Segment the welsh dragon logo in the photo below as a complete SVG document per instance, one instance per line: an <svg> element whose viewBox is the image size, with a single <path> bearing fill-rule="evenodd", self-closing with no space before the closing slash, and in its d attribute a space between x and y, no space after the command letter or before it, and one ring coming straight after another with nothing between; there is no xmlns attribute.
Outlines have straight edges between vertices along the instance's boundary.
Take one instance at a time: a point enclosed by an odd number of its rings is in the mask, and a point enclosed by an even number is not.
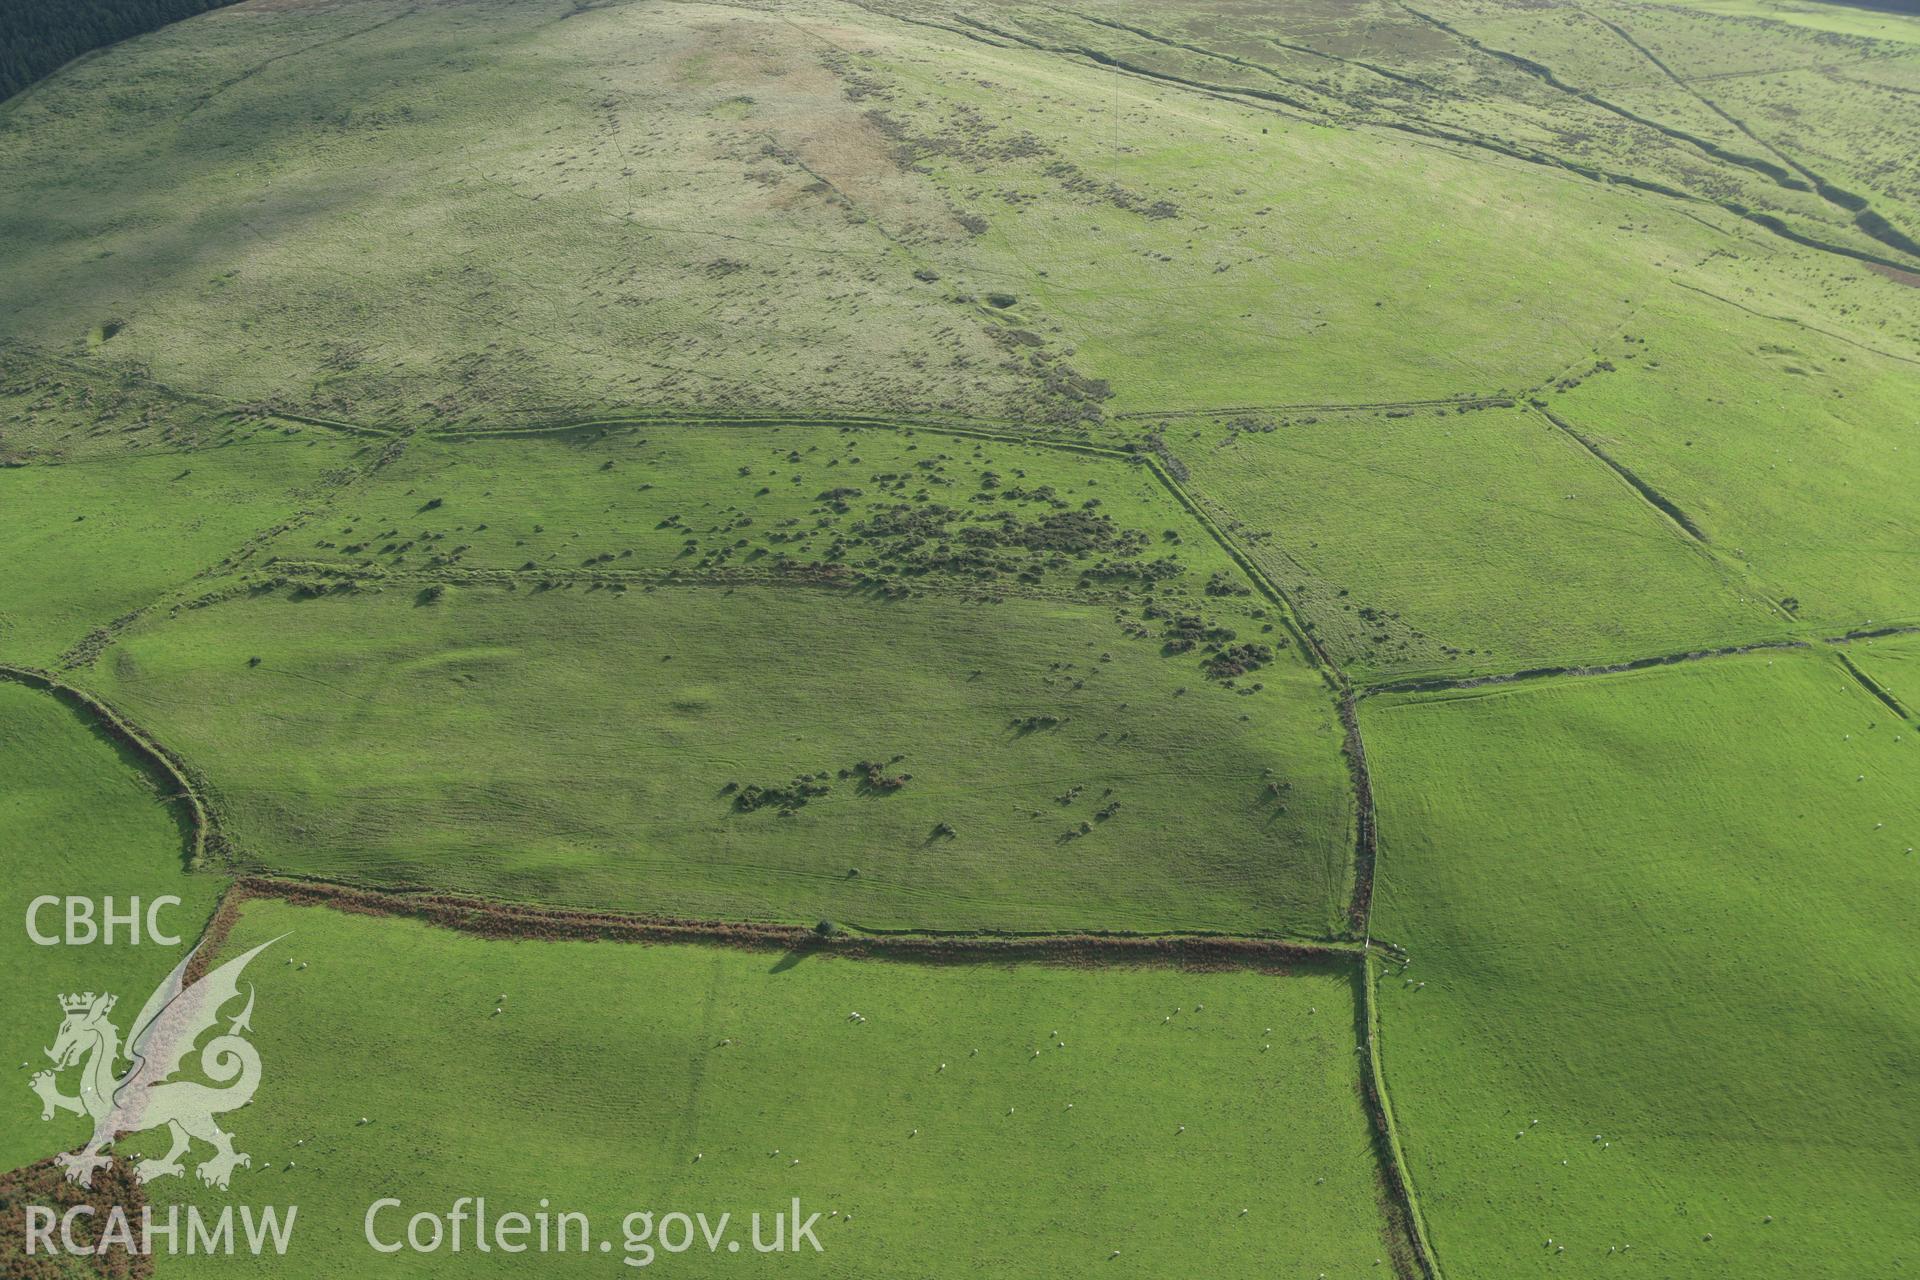
<svg viewBox="0 0 1920 1280"><path fill-rule="evenodd" d="M249 983L246 1006L199 1052L200 1072L214 1083L172 1079L203 1034L217 1024L221 1008L238 996L241 971L276 938L230 961L189 986L184 980L197 946L154 991L130 1027L124 1044L109 1017L117 997L89 992L59 997L64 1017L53 1047L45 1050L55 1067L35 1073L29 1084L42 1101L42 1121L61 1111L92 1117L94 1130L84 1148L55 1157L69 1181L89 1187L95 1171L112 1159L101 1151L125 1134L167 1126L172 1146L162 1158L139 1160L134 1171L140 1182L184 1174L183 1159L196 1139L215 1149L195 1170L200 1181L225 1190L235 1167L251 1165L250 1157L233 1149L233 1137L215 1124L215 1116L247 1105L262 1076L259 1055L243 1033L249 1031L255 993ZM57 1073L80 1067L79 1094L60 1093Z"/></svg>

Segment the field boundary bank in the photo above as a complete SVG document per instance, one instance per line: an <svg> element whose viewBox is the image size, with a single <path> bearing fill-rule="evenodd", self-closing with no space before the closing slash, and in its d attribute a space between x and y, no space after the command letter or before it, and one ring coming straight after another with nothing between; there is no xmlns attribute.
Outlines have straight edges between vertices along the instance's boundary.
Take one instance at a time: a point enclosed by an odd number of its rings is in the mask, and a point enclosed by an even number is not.
<svg viewBox="0 0 1920 1280"><path fill-rule="evenodd" d="M1608 664L1549 666L1512 672L1458 677L1419 677L1362 686L1357 693L1360 699L1385 694L1439 692L1562 678L1575 678L1617 674L1758 652L1806 650L1814 646L1807 640L1781 639L1708 649L1694 650L1637 658Z"/></svg>
<svg viewBox="0 0 1920 1280"><path fill-rule="evenodd" d="M1543 405L1535 404L1534 409L1554 427L1571 439L1633 489L1640 497L1702 548L1711 548L1711 541L1680 507L1622 463L1616 460L1592 439Z"/></svg>
<svg viewBox="0 0 1920 1280"><path fill-rule="evenodd" d="M1915 634L1920 634L1920 625L1898 624L1870 629L1858 629L1849 631L1840 635L1826 638L1827 643L1836 645L1852 643L1857 641Z"/></svg>
<svg viewBox="0 0 1920 1280"><path fill-rule="evenodd" d="M1704 106L1802 177L1824 201L1847 214L1858 231L1872 240L1912 257L1920 258L1920 245L1872 206L1870 198L1836 185L1778 145L1755 134L1745 121L1733 115L1691 83L1681 78L1625 29L1596 14L1588 13L1590 18L1611 30Z"/></svg>
<svg viewBox="0 0 1920 1280"><path fill-rule="evenodd" d="M1132 63L1112 54L1083 45L1053 45L992 26L963 15L956 18L967 30L891 14L862 3L860 7L902 22L941 30L999 48L1016 45L1055 57L1080 58L1109 71L1306 122L1355 131L1369 128L1395 131L1565 172L1587 181L1633 189L1680 202L1718 209L1803 248L1904 271L1912 270L1912 259L1902 262L1850 246L1827 241L1794 229L1781 219L1735 200L1704 197L1651 179L1599 168L1493 136L1459 131L1420 117L1379 119L1345 118L1316 106L1270 90L1195 80ZM1205 56L1277 75L1271 69L1206 50ZM1408 12L1433 22L1410 8ZM1667 132L1649 123L1656 132Z"/></svg>
<svg viewBox="0 0 1920 1280"><path fill-rule="evenodd" d="M1746 124L1703 95L1621 27L1584 9L1580 11L1639 53L1672 82L1758 147L1770 153L1781 164L1728 149L1713 141L1628 109L1594 91L1563 82L1551 68L1517 53L1496 48L1402 2L1402 8L1480 52L1519 69L1570 96L1693 147L1710 157L1763 175L1785 189L1811 192L1848 216L1854 229L1869 239L1907 256L1920 258L1920 246L1872 208L1869 199L1833 185L1775 145L1755 135Z"/></svg>
<svg viewBox="0 0 1920 1280"><path fill-rule="evenodd" d="M1363 1079L1363 1098L1375 1130L1376 1147L1388 1180L1390 1194L1397 1198L1395 1216L1404 1220L1396 1222L1412 1244L1415 1260L1425 1280L1445 1280L1417 1197L1412 1187L1410 1170L1400 1141L1386 1083L1380 1044L1380 1020L1376 1001L1374 957L1370 951L1362 955L1358 976L1361 989L1361 1006L1366 1073Z"/></svg>
<svg viewBox="0 0 1920 1280"><path fill-rule="evenodd" d="M1565 82L1548 66L1511 51L1495 48L1431 15L1422 12L1401 1L1400 8L1478 52L1512 66L1575 99L1649 129L1673 141L1686 143L1710 158L1760 174L1784 189L1813 193L1827 203L1849 214L1853 228L1873 242L1911 257L1920 257L1920 246L1874 212L1865 199L1827 183L1756 136L1742 124L1694 91L1622 30L1590 13L1586 15L1608 28L1751 141L1776 155L1786 166L1728 149L1710 140L1631 111L1592 91ZM1709 200L1720 207L1780 235L1806 246L1898 268L1896 264L1862 251L1822 241L1793 230L1779 219L1732 200Z"/></svg>
<svg viewBox="0 0 1920 1280"><path fill-rule="evenodd" d="M1350 687L1342 690L1339 697L1339 712L1344 731L1343 752L1348 758L1356 792L1355 879L1349 913L1349 927L1361 934L1363 949L1371 945L1370 927L1375 866L1377 859L1377 817L1372 793L1370 771L1358 718L1356 695Z"/></svg>
<svg viewBox="0 0 1920 1280"><path fill-rule="evenodd" d="M751 950L929 963L1030 962L1070 964L1163 964L1196 969L1280 970L1299 965L1339 966L1359 961L1359 948L1270 938L1202 934L1124 935L1089 933L1032 934L824 933L798 925L692 920L510 903L443 893L402 894L329 882L242 874L229 889L207 937L218 945L238 908L253 898L331 908L352 914L407 919L488 939L722 945Z"/></svg>
<svg viewBox="0 0 1920 1280"><path fill-rule="evenodd" d="M1868 237L1911 256L1920 257L1920 246L1886 218L1873 209L1868 198L1835 185L1778 145L1759 136L1746 123L1700 91L1696 84L1683 78L1628 31L1613 21L1582 9L1591 20L1607 28L1659 70L1675 85L1803 178L1823 200L1848 214L1859 231ZM1896 270L1875 264L1873 269L1883 271Z"/></svg>
<svg viewBox="0 0 1920 1280"><path fill-rule="evenodd" d="M1367 413L1390 410L1405 410L1461 408L1512 408L1520 402L1511 395L1473 395L1457 397L1374 402L1331 403L1319 402L1278 403L1164 410L1140 410L1110 415L1110 420L1115 422L1151 419L1176 419L1278 412L1356 412Z"/></svg>
<svg viewBox="0 0 1920 1280"><path fill-rule="evenodd" d="M1696 285L1677 279L1669 279L1668 283L1762 319L1815 333L1880 357L1910 364L1920 364L1920 358L1883 350L1842 334L1809 323L1795 317L1764 312ZM1879 264L1869 264L1875 270L1900 270Z"/></svg>
<svg viewBox="0 0 1920 1280"><path fill-rule="evenodd" d="M162 791L167 803L184 805L185 866L188 871L204 870L209 853L225 847L214 816L184 762L96 696L37 669L0 664L0 679L38 689L83 712L102 732L133 753L149 774L172 789Z"/></svg>
<svg viewBox="0 0 1920 1280"><path fill-rule="evenodd" d="M1859 667L1844 653L1835 649L1834 656L1845 671L1869 694L1903 720L1912 719L1912 714L1888 689Z"/></svg>

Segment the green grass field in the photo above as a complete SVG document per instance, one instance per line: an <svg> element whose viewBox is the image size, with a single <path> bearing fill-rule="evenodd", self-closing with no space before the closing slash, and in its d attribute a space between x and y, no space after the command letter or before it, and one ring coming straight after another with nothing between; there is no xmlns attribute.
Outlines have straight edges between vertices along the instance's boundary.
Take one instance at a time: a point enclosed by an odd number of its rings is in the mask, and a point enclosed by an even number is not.
<svg viewBox="0 0 1920 1280"><path fill-rule="evenodd" d="M838 921L872 928L1218 930L1323 936L1342 928L1351 875L1348 804L1335 712L1315 675L1283 658L1231 688L1205 676L1197 652L1166 656L1158 630L1129 637L1114 609L1011 598L998 606L915 598L886 602L842 591L704 586L631 591L455 588L428 604L410 587L302 600L283 590L225 602L133 628L97 665L95 683L211 779L228 833L250 863L306 875L695 917ZM805 777L832 789L780 817L778 803L743 812L741 788L788 789ZM867 785L860 763L912 778L892 793Z"/></svg>
<svg viewBox="0 0 1920 1280"><path fill-rule="evenodd" d="M1645 673L1363 702L1383 838L1372 933L1409 948L1413 963L1379 984L1384 1059L1407 1155L1440 1261L1449 1276L1614 1275L1622 1267L1686 1276L1897 1275L1912 1243L1907 1192L1920 1174L1920 1143L1903 1088L1920 1041L1920 983L1910 962L1920 861L1920 734L1892 717L1827 656L1802 653L1720 659Z"/></svg>
<svg viewBox="0 0 1920 1280"><path fill-rule="evenodd" d="M1545 419L1524 409L1295 415L1275 431L1182 430L1174 437L1195 489L1298 605L1320 640L1358 678L1438 672L1449 675L1612 660L1726 644L1784 631L1789 623L1744 582L1738 568L1708 554Z"/></svg>
<svg viewBox="0 0 1920 1280"><path fill-rule="evenodd" d="M0 679L0 878L0 960L12 978L0 992L0 1060L9 1093L0 1130L0 1164L10 1169L86 1140L88 1125L64 1112L44 1124L27 1083L31 1073L51 1066L42 1050L52 1043L63 1016L57 995L93 990L115 992L130 1017L198 936L224 883L215 876L186 874L182 818L139 759L97 729L81 711L39 689ZM182 900L154 917L165 930L183 937L182 946L129 945L123 925L115 946L40 946L25 930L29 904L43 896L91 898L103 924L101 898L109 893L122 914L135 896L145 904L169 894ZM64 936L64 906L42 907L36 920L42 936Z"/></svg>
<svg viewBox="0 0 1920 1280"><path fill-rule="evenodd" d="M352 463L353 446L328 438L294 436L182 453L150 452L52 465L0 469L0 606L0 660L47 667L94 631L148 605L239 552L252 536L318 502Z"/></svg>
<svg viewBox="0 0 1920 1280"><path fill-rule="evenodd" d="M1797 324L1766 320L1723 305L1709 325L1693 308L1700 295L1675 290L1647 308L1636 323L1638 357L1551 398L1551 409L1688 513L1720 553L1742 564L1775 600L1792 598L1797 616L1822 628L1883 624L1914 614L1913 598L1904 588L1920 561L1920 530L1906 496L1920 475L1920 444L1913 439L1912 391L1920 382L1920 368Z"/></svg>
<svg viewBox="0 0 1920 1280"><path fill-rule="evenodd" d="M741 1240L752 1212L819 1211L821 1252L772 1259L801 1274L851 1276L967 1271L1074 1276L1199 1270L1219 1276L1386 1274L1395 1249L1378 1206L1378 1166L1358 1093L1353 967L1279 974L993 964L933 965L671 945L483 940L415 923L256 900L245 905L224 954L281 936L247 971L258 988L257 1036L267 1080L245 1118L253 1168L236 1173L233 1198L171 1181L153 1187L162 1199L300 1205L296 1242L285 1263L265 1268L240 1259L170 1259L169 1274L352 1274L378 1260L405 1274L606 1274L619 1264L597 1253L514 1258L468 1252L375 1259L361 1239L366 1206L385 1193L404 1198L406 1215L483 1194L496 1215L550 1197L553 1209L583 1212L620 1249L620 1220L634 1210L732 1213ZM727 1275L739 1260L698 1251L657 1257L662 1269Z"/></svg>

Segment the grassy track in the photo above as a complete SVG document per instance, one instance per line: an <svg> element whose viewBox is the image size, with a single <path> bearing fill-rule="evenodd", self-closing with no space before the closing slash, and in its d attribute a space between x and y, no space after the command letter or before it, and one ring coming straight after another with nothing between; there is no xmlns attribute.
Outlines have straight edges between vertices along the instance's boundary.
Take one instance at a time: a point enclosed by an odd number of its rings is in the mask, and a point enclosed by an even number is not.
<svg viewBox="0 0 1920 1280"><path fill-rule="evenodd" d="M1383 834L1373 929L1410 949L1412 966L1387 973L1378 990L1385 1052L1403 1143L1441 1262L1450 1276L1609 1275L1628 1264L1686 1276L1788 1277L1810 1273L1894 1274L1911 1241L1901 1203L1918 1175L1916 1132L1899 1083L1920 1041L1920 995L1911 960L1920 822L1920 740L1823 654L1738 656L1638 673L1430 695L1384 696L1363 702Z"/></svg>

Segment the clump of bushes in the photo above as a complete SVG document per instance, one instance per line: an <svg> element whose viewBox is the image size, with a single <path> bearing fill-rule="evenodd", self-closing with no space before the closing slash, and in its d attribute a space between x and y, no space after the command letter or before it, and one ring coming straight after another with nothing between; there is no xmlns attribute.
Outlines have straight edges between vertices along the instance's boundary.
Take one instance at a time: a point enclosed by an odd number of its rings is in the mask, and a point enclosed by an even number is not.
<svg viewBox="0 0 1920 1280"><path fill-rule="evenodd" d="M753 812L766 807L776 807L782 816L789 816L807 804L811 799L827 794L831 789L831 785L807 773L782 786L763 787L756 784L749 784L735 791L733 805L740 812Z"/></svg>
<svg viewBox="0 0 1920 1280"><path fill-rule="evenodd" d="M1252 642L1220 648L1203 661L1203 668L1211 679L1229 680L1264 666L1273 660L1273 649L1264 643Z"/></svg>
<svg viewBox="0 0 1920 1280"><path fill-rule="evenodd" d="M1172 655L1189 652L1204 645L1223 646L1235 640L1237 634L1230 629L1209 623L1198 615L1174 614L1158 606L1148 606L1145 616L1166 621L1162 634L1164 654Z"/></svg>
<svg viewBox="0 0 1920 1280"><path fill-rule="evenodd" d="M860 777L860 790L870 793L891 793L905 786L911 779L911 774L888 774L886 764L862 760L854 766L854 773Z"/></svg>

